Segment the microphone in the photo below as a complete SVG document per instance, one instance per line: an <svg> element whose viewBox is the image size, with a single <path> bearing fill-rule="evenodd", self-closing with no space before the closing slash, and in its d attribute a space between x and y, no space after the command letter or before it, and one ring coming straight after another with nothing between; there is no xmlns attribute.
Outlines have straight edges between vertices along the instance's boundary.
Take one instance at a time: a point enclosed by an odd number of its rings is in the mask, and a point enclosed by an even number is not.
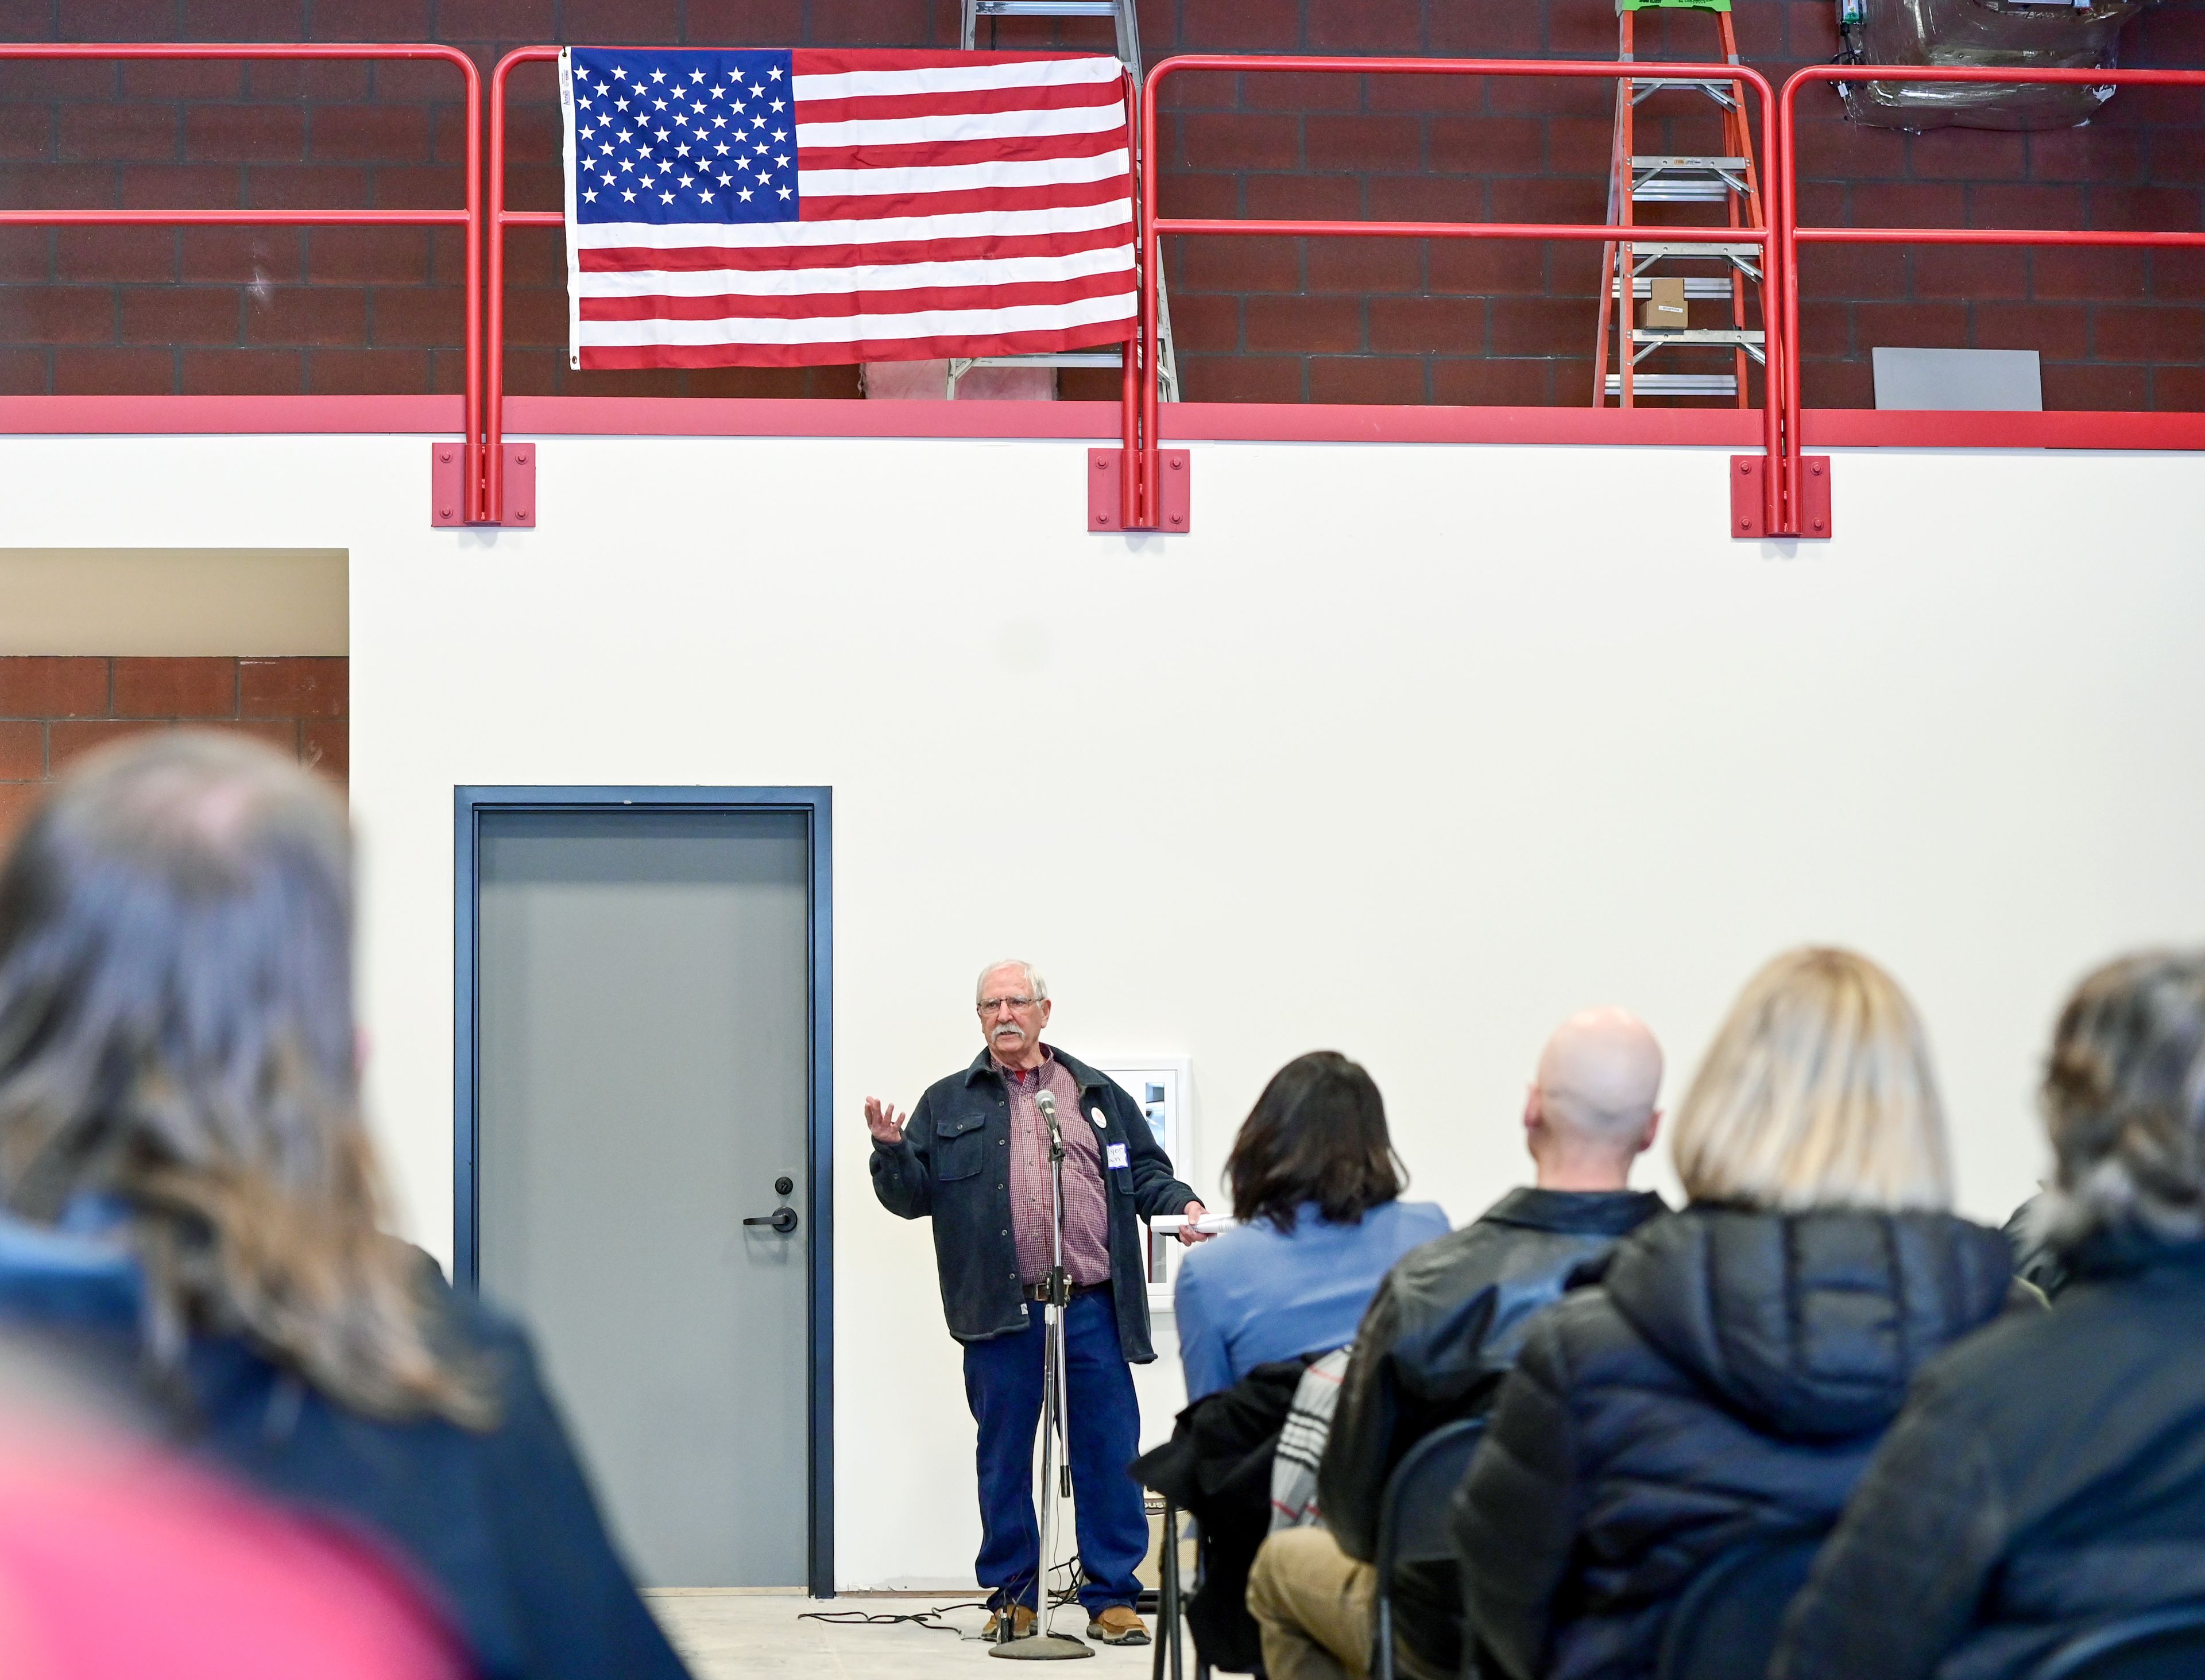
<svg viewBox="0 0 2205 1680"><path fill-rule="evenodd" d="M1034 1098L1036 1108L1048 1126L1051 1141L1049 1158L1061 1190L1064 1148L1055 1096L1047 1090L1039 1090ZM1058 1313L1059 1326L1070 1299L1070 1276L1061 1260L1062 1212L1061 1202L1056 1210L1059 1258L1049 1273L1049 1299ZM1072 1476L1068 1453L1060 1462L1061 1497L1069 1498L1073 1496Z"/></svg>

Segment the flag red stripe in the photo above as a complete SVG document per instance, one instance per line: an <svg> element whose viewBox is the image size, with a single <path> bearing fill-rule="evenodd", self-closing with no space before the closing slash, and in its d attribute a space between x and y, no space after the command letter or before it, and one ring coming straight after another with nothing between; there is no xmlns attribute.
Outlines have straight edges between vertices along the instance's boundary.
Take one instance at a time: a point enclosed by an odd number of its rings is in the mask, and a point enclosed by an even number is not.
<svg viewBox="0 0 2205 1680"><path fill-rule="evenodd" d="M942 68L972 68L977 61L972 52L948 49L855 49L799 48L792 51L793 74L797 77L856 73L877 73ZM991 54L981 62L1004 65L1080 60L1096 56L1095 53L1019 50Z"/></svg>
<svg viewBox="0 0 2205 1680"><path fill-rule="evenodd" d="M1131 215L1126 221L1111 227L1073 232L1023 235L986 235L966 238L811 246L585 249L579 253L579 265L584 272L674 273L725 269L753 272L846 267L982 258L1064 255L1132 243Z"/></svg>
<svg viewBox="0 0 2205 1680"><path fill-rule="evenodd" d="M1123 128L1096 134L990 139L953 142L929 141L905 144L870 144L852 147L806 146L797 152L799 170L918 167L1007 161L1038 161L1099 155L1127 149L1126 131Z"/></svg>
<svg viewBox="0 0 2205 1680"><path fill-rule="evenodd" d="M1130 177L1121 175L1095 181L1056 183L1037 187L979 188L941 192L877 195L802 196L799 220L805 222L847 220L900 216L934 216L970 211L1026 210L1108 203L1129 199Z"/></svg>
<svg viewBox="0 0 2205 1680"><path fill-rule="evenodd" d="M856 293L785 295L727 294L706 297L584 298L579 302L579 318L585 323L597 321L830 318L863 314L904 314L924 310L972 309L1067 303L1090 297L1114 295L1128 289L1129 276L1123 270L1055 281L864 291Z"/></svg>
<svg viewBox="0 0 2205 1680"><path fill-rule="evenodd" d="M964 92L901 95L882 94L837 98L801 97L794 103L797 121L808 123L966 115L1115 105L1123 102L1123 83L1114 81L1062 86L978 89Z"/></svg>
<svg viewBox="0 0 2205 1680"><path fill-rule="evenodd" d="M1124 324L1092 324L1069 329L924 339L867 340L840 343L789 345L580 347L581 370L716 367L729 365L788 366L842 365L861 361L1042 353L1057 351L1108 348L1130 338L1131 316Z"/></svg>

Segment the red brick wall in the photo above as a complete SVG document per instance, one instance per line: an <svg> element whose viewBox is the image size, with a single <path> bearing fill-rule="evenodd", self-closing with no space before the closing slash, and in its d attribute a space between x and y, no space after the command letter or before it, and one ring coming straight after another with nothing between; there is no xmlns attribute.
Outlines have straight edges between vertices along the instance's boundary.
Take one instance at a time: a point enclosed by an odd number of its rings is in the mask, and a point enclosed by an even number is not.
<svg viewBox="0 0 2205 1680"><path fill-rule="evenodd" d="M460 243L443 230L57 230L0 229L0 391L456 389ZM1188 395L1209 399L1581 403L1590 397L1596 260L1590 246L1192 241L1168 258ZM452 205L461 201L462 140L450 72L433 67L33 64L0 64L0 205ZM1185 214L1598 219L1603 206L1608 100L1595 86L1254 76L1186 79L1170 96L1162 141L1166 209ZM1834 248L1808 252L1804 324L1809 401L1834 406L1870 401L1867 350L1879 341L2038 348L2052 407L2205 407L2205 256ZM1949 132L1916 138L1843 125L1830 95L1810 96L1803 152L1806 214L1835 221L2200 227L2205 199L2205 104L2190 92L2126 90L2087 128L2036 136ZM15 39L442 39L464 46L485 67L508 45L549 40L877 45L954 44L954 0L19 0L0 6L0 33ZM1146 0L1143 37L1150 61L1177 50L1613 57L1614 11L1600 0ZM514 235L510 383L514 390L855 395L849 368L576 376L564 369L562 271L556 233ZM1738 0L1744 55L1773 78L1836 49L1828 0ZM535 66L515 79L514 204L556 205L551 72ZM2126 63L2205 65L2205 0L2163 0L2129 29ZM1100 25L1002 25L1003 44L1103 45ZM1667 19L1676 53L1704 53L1713 35L1703 15ZM1705 125L1675 122L1661 144L1706 150ZM1072 374L1067 395L1114 395L1111 376Z"/></svg>
<svg viewBox="0 0 2205 1680"><path fill-rule="evenodd" d="M80 657L0 656L0 844L11 834L53 778L79 753L136 732L182 726L252 734L342 781L348 773L348 660L342 657Z"/></svg>

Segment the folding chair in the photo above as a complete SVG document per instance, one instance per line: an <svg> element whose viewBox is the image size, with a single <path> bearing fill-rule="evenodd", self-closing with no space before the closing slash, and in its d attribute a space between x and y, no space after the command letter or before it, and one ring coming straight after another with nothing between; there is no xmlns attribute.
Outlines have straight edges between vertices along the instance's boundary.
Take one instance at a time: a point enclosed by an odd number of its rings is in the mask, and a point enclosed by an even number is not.
<svg viewBox="0 0 2205 1680"><path fill-rule="evenodd" d="M2097 1628L2066 1641L2031 1673L2028 1680L2190 1680L2205 1671L2205 1606L2188 1605L2146 1612Z"/></svg>
<svg viewBox="0 0 2205 1680"><path fill-rule="evenodd" d="M1656 1657L1655 1680L1762 1680L1786 1612L1806 1579L1822 1537L1794 1534L1749 1539L1718 1556L1690 1582L1668 1618Z"/></svg>
<svg viewBox="0 0 2205 1680"><path fill-rule="evenodd" d="M1377 1589L1373 1672L1376 1680L1395 1680L1394 1588L1395 1570L1403 1564L1453 1561L1456 1554L1446 1518L1453 1495L1464 1480L1485 1423L1478 1417L1447 1424L1423 1437L1409 1451L1388 1478L1382 1501L1374 1564Z"/></svg>

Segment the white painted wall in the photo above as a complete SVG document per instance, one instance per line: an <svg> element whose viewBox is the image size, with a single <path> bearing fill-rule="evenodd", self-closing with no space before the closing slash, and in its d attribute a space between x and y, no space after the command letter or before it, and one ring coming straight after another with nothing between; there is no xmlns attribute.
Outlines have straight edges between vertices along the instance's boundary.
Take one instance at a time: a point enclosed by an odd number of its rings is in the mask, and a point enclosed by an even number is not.
<svg viewBox="0 0 2205 1680"><path fill-rule="evenodd" d="M2204 461L2196 457L1862 453L1837 462L1837 541L1797 549L1727 541L1722 454L1630 450L1215 444L1197 448L1195 535L1131 540L1082 531L1083 447L1048 442L545 440L535 531L431 532L419 438L0 439L15 545L339 546L351 552L354 795L366 848L365 988L377 1114L408 1220L431 1248L449 1243L452 793L455 783L831 783L835 798L839 1562L850 1586L966 1580L977 1532L956 1351L939 1326L926 1231L883 1214L869 1195L857 1105L867 1091L906 1101L973 1050L968 985L979 959L1021 951L1049 969L1061 1042L1081 1055L1190 1054L1203 1146L1187 1176L1209 1189L1230 1128L1280 1061L1324 1044L1364 1060L1383 1088L1417 1186L1463 1220L1517 1179L1519 1090L1545 1029L1573 1006L1617 1000L1649 1018L1684 1074L1740 981L1779 946L1809 939L1851 941L1891 965L1926 1012L1952 1110L1967 1211L1995 1220L2030 1189L2042 1160L2029 1091L2048 1018L2081 968L2125 946L2205 938ZM1168 1428L1176 1374L1160 1366L1143 1382L1151 1435Z"/></svg>

